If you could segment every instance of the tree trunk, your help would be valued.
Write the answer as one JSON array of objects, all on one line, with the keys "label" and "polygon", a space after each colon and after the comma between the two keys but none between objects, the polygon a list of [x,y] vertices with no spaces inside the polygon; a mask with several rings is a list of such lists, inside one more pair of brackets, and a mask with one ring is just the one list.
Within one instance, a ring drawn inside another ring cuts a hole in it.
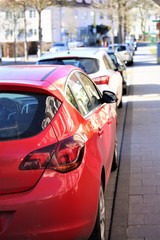
[{"label": "tree trunk", "polygon": [[121,3],[122,2],[118,1],[118,7],[119,11],[118,12],[118,27],[119,25],[118,30],[118,39],[119,43],[122,43],[123,42],[122,31],[122,20],[123,22],[122,13],[122,8]]},{"label": "tree trunk", "polygon": [[24,6],[24,46],[25,60],[26,62],[28,59],[28,52],[27,37],[27,28],[26,13],[26,9]]},{"label": "tree trunk", "polygon": [[42,52],[42,35],[41,20],[41,11],[38,12],[39,17],[38,30],[39,39],[38,40],[38,48],[37,53],[38,57],[40,57]]}]

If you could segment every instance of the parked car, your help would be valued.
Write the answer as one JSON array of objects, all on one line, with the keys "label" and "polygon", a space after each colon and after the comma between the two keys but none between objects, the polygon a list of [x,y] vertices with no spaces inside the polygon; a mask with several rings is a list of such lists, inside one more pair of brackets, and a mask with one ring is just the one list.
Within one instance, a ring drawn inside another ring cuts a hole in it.
[{"label": "parked car", "polygon": [[0,161],[0,231],[0,239],[32,240],[57,239],[63,240],[88,239],[105,239],[105,207],[104,194],[108,181],[111,169],[115,169],[117,165],[116,112],[110,105],[117,100],[115,94],[109,91],[104,91],[103,95],[89,77],[80,69],[73,66],[52,66],[19,65],[15,66],[4,66],[0,68],[0,140],[1,144]]},{"label": "parked car", "polygon": [[133,53],[129,47],[128,44],[121,44],[117,43],[113,45],[111,43],[108,47],[108,50],[113,50],[119,52],[119,53],[121,56],[123,60],[126,64],[131,65],[133,64]]},{"label": "parked car", "polygon": [[133,43],[135,50],[136,52],[138,48],[138,43],[136,39],[134,39]]},{"label": "parked car", "polygon": [[114,70],[111,66],[112,62],[110,58],[104,49],[92,48],[76,48],[78,49],[74,49],[53,54],[46,54],[41,57],[37,62],[36,64],[40,65],[43,64],[52,64],[73,65],[82,68],[91,78],[98,86],[101,92],[103,92],[103,90],[109,90],[113,91],[116,95],[118,100],[117,103],[117,107],[122,107],[122,77],[120,73]]},{"label": "parked car", "polygon": [[134,55],[135,54],[135,50],[134,45],[130,42],[126,42],[126,43],[129,47],[129,49],[132,53]]},{"label": "parked car", "polygon": [[138,44],[135,38],[134,39],[132,38],[128,39],[126,39],[126,43],[127,43],[133,47],[134,49],[134,51],[136,51],[138,47]]},{"label": "parked car", "polygon": [[68,48],[70,49],[79,47],[83,47],[84,45],[82,41],[72,41],[68,42]]},{"label": "parked car", "polygon": [[49,51],[54,53],[57,52],[67,50],[67,48],[68,48],[66,43],[60,42],[55,42],[57,43],[53,43],[53,44],[49,50]]},{"label": "parked car", "polygon": [[121,55],[119,53],[112,50],[107,50],[107,52],[110,57],[114,63],[115,67],[115,70],[119,71],[123,79],[123,95],[126,95],[127,93],[127,68],[122,58],[121,59]]},{"label": "parked car", "polygon": [[2,63],[2,47],[0,45],[0,63]]}]

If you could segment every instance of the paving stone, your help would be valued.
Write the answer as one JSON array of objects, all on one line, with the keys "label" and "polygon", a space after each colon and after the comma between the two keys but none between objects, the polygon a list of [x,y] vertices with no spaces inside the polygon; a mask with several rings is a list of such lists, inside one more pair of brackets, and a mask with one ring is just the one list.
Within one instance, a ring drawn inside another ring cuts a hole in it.
[{"label": "paving stone", "polygon": [[[138,67],[130,68],[130,74],[133,73],[130,83],[129,90],[129,94],[126,98],[125,112],[126,116],[125,122],[125,126],[120,158],[120,166],[118,174],[118,182],[116,192],[115,202],[113,214],[113,220],[111,224],[109,239],[107,240],[160,240],[160,133],[159,129],[160,123],[160,83],[159,79],[160,73],[160,67],[156,63],[155,57],[151,57],[151,66],[149,63],[150,55],[147,48],[143,48],[139,54],[143,54],[140,60],[143,66],[143,62],[142,58],[144,58],[144,66]],[[119,117],[123,118],[124,108]],[[154,60],[156,64],[152,64]],[[123,125],[122,119],[121,124]]]},{"label": "paving stone", "polygon": [[159,213],[155,213],[151,214],[153,213],[147,214],[144,215],[144,220],[146,225],[155,225],[159,226],[160,229],[160,211]]},{"label": "paving stone", "polygon": [[128,238],[128,240],[146,240],[146,238]]},{"label": "paving stone", "polygon": [[131,173],[141,173],[142,171],[142,167],[136,166],[138,167],[132,167],[130,170]]},{"label": "paving stone", "polygon": [[142,186],[142,180],[140,179],[131,179],[130,182],[130,186]]},{"label": "paving stone", "polygon": [[147,213],[158,213],[159,211],[159,206],[157,204],[153,204],[137,203],[130,203],[129,208],[129,215],[141,213],[140,214],[144,213],[142,214]]},{"label": "paving stone", "polygon": [[144,215],[142,214],[131,214],[130,216],[129,214],[128,221],[128,225],[144,225]]},{"label": "paving stone", "polygon": [[132,195],[134,196],[130,195],[129,198],[129,204],[140,204],[141,203],[142,205],[143,201],[143,195]]},{"label": "paving stone", "polygon": [[146,195],[151,194],[153,194],[151,195],[156,194],[156,188],[154,185],[153,187],[147,186],[137,187],[131,186],[129,192],[129,194],[134,195],[136,195],[141,194],[139,195],[144,194],[148,194]]},{"label": "paving stone", "polygon": [[147,194],[143,196],[144,202],[145,203],[160,203],[160,195],[155,194],[153,195],[147,195]]},{"label": "paving stone", "polygon": [[128,229],[128,238],[144,238],[148,237],[152,239],[152,238],[156,238],[154,239],[159,240],[160,238],[160,227],[157,225],[139,225],[135,226],[129,226]]}]

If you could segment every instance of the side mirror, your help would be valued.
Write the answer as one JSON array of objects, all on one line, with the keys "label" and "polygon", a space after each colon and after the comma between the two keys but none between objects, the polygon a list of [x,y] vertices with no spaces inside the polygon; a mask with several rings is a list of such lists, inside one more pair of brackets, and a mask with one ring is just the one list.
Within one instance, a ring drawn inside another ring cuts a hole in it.
[{"label": "side mirror", "polygon": [[118,67],[118,71],[124,71],[125,69],[126,68],[122,65],[119,65]]},{"label": "side mirror", "polygon": [[103,100],[105,103],[116,103],[118,99],[117,98],[115,94],[116,93],[110,92],[112,91],[105,90],[105,92],[104,90],[102,94]]}]

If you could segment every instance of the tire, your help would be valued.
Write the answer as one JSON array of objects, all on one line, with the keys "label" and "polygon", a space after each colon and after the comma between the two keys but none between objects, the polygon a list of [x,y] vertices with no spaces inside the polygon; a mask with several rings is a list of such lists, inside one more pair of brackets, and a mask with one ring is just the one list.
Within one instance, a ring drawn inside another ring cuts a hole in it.
[{"label": "tire", "polygon": [[114,154],[112,164],[111,171],[115,171],[117,169],[118,165],[118,153],[117,140],[116,140]]},{"label": "tire", "polygon": [[127,87],[126,83],[123,87],[123,91],[122,93],[123,97],[125,95],[127,95]]},{"label": "tire", "polygon": [[123,107],[122,98],[118,106],[119,109]]},{"label": "tire", "polygon": [[129,65],[132,66],[133,64],[133,58]]},{"label": "tire", "polygon": [[99,194],[99,198],[98,211],[95,225],[92,233],[89,239],[90,240],[106,240],[106,216],[105,205],[104,192],[103,187],[101,182]]},{"label": "tire", "polygon": [[132,66],[133,64],[133,58],[131,61],[127,62],[127,66]]}]

